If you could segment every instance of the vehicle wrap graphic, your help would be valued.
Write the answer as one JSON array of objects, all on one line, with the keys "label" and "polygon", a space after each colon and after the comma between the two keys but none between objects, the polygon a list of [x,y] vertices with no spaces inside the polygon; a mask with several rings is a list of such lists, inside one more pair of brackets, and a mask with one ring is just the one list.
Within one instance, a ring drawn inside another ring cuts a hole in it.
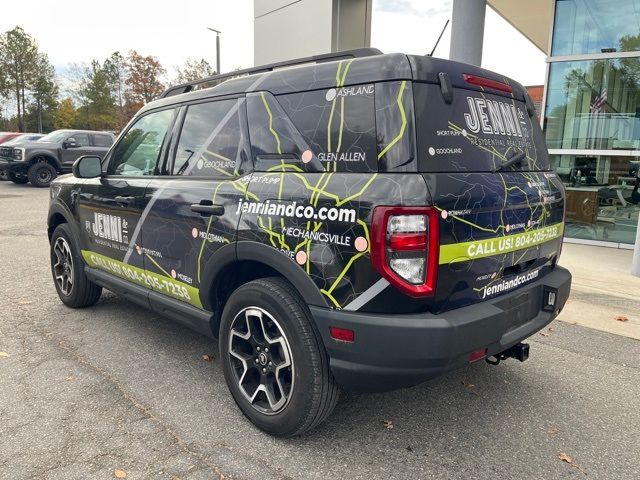
[{"label": "vehicle wrap graphic", "polygon": [[[558,178],[545,171],[549,164],[539,128],[526,114],[524,104],[508,97],[456,89],[452,105],[446,104],[438,85],[412,82],[409,68],[387,66],[395,79],[370,82],[360,68],[371,59],[357,59],[316,66],[304,85],[293,68],[284,85],[277,82],[282,72],[263,74],[261,82],[238,79],[235,83],[247,83],[246,98],[235,103],[231,129],[219,125],[206,139],[208,154],[196,155],[188,170],[192,178],[147,178],[136,210],[118,206],[104,211],[96,231],[88,224],[87,264],[199,307],[211,287],[202,283],[207,262],[218,249],[238,241],[259,242],[281,253],[310,278],[330,307],[376,312],[436,312],[471,304],[543,277],[555,262],[563,232],[563,191]],[[437,288],[433,298],[408,298],[383,280],[370,261],[372,211],[377,205],[433,206],[440,214],[440,253]],[[200,157],[232,159],[236,167],[212,178],[196,178]],[[491,172],[515,154],[525,153],[524,171]],[[212,205],[224,208],[220,215],[204,216],[191,209],[192,205]],[[81,221],[96,219],[90,200],[81,211]],[[254,172],[242,175],[237,167],[241,162],[249,172],[252,159]],[[218,149],[215,131],[226,132]],[[229,138],[235,124],[242,133]],[[214,90],[226,91],[229,85],[222,84]],[[126,222],[127,234],[118,229]]]},{"label": "vehicle wrap graphic", "polygon": [[370,228],[372,211],[375,206],[387,203],[403,205],[424,205],[427,199],[426,183],[418,176],[401,177],[390,174],[373,174],[369,175],[327,172],[312,174],[304,174],[296,171],[291,165],[284,164],[270,172],[255,173],[253,179],[278,178],[277,184],[253,180],[249,186],[248,195],[273,204],[304,204],[312,206],[316,211],[338,209],[343,212],[356,211],[355,219],[346,214],[342,221],[330,221],[246,212],[242,216],[238,233],[238,240],[256,241],[270,245],[291,258],[308,274],[333,307],[342,308],[375,283],[380,277],[370,263]]},{"label": "vehicle wrap graphic", "polygon": [[82,254],[85,261],[89,266],[103,270],[113,274],[116,276],[180,300],[191,304],[202,309],[198,290],[189,285],[171,278],[167,273],[160,275],[151,271],[133,266],[97,253],[83,250]]}]

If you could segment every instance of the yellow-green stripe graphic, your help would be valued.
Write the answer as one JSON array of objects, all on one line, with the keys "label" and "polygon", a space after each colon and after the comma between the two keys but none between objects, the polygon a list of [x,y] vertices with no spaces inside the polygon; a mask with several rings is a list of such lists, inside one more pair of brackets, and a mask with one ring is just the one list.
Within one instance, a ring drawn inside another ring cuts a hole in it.
[{"label": "yellow-green stripe graphic", "polygon": [[510,253],[519,250],[533,247],[561,237],[564,229],[564,223],[559,223],[537,229],[515,234],[473,241],[451,244],[441,245],[439,256],[439,264],[447,264],[461,262],[503,254]]},{"label": "yellow-green stripe graphic", "polygon": [[162,275],[124,263],[101,254],[85,250],[82,250],[82,255],[87,265],[107,272],[124,279],[185,302],[202,309],[202,306],[199,296],[199,290],[183,282],[177,280],[169,276]]}]

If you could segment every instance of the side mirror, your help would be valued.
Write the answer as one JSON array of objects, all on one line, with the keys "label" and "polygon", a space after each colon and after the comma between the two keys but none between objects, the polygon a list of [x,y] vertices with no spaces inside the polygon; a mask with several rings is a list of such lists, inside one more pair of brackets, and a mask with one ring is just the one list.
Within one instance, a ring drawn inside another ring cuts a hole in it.
[{"label": "side mirror", "polygon": [[96,178],[102,175],[101,157],[90,155],[79,157],[72,166],[72,173],[77,178],[83,179]]},{"label": "side mirror", "polygon": [[66,148],[76,148],[79,146],[74,138],[69,138],[63,143],[63,147]]}]

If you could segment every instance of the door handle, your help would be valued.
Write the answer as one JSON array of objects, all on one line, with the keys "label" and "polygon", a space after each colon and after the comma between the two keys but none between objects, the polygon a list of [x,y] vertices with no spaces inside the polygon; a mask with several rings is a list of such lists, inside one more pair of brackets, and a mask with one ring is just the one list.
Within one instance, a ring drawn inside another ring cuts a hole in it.
[{"label": "door handle", "polygon": [[225,211],[224,206],[220,205],[206,204],[201,203],[197,204],[191,204],[191,211],[199,213],[203,216],[220,216],[224,215]]},{"label": "door handle", "polygon": [[132,196],[116,196],[114,199],[116,203],[122,204],[125,205],[133,205],[135,202],[136,197]]}]

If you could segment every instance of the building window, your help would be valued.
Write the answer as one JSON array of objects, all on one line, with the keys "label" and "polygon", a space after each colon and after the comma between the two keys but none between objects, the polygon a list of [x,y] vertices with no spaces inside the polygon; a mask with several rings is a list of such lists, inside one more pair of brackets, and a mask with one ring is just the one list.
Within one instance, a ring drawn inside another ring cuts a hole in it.
[{"label": "building window", "polygon": [[640,157],[602,156],[585,154],[580,156],[572,155],[551,155],[551,164],[565,185],[566,195],[566,237],[624,243],[634,243],[640,208]]},{"label": "building window", "polygon": [[640,50],[640,26],[638,22],[640,15],[640,0],[557,0],[556,5],[554,32],[552,48],[552,56],[615,52],[636,51]]},{"label": "building window", "polygon": [[545,132],[548,149],[640,150],[640,58],[621,58],[568,62],[556,62],[551,64],[550,69],[545,117]]}]

